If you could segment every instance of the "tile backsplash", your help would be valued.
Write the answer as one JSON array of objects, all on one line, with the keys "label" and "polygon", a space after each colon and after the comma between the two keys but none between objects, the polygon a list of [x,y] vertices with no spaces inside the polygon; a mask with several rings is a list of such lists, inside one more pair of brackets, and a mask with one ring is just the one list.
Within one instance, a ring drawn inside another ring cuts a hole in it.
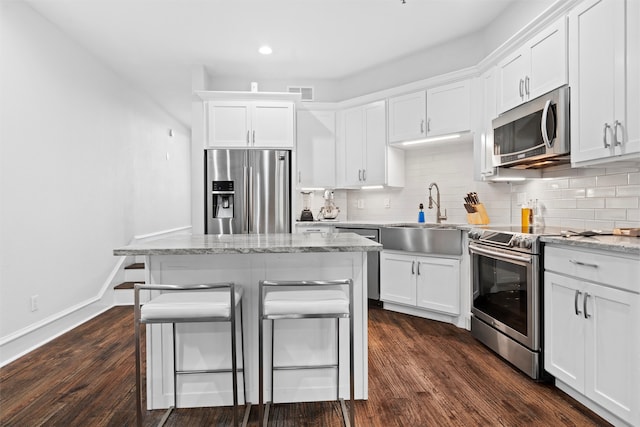
[{"label": "tile backsplash", "polygon": [[[490,183],[473,181],[473,148],[471,142],[466,141],[407,151],[405,163],[405,187],[396,189],[336,191],[336,195],[346,193],[346,199],[347,213],[343,208],[340,219],[356,220],[417,221],[419,204],[423,202],[426,222],[435,222],[435,208],[428,209],[428,187],[431,182],[436,182],[440,188],[441,212],[447,211],[447,223],[467,223],[466,212],[463,206],[463,198],[467,192],[475,191],[485,205],[492,224],[519,224],[521,203],[537,199],[542,221],[546,225],[580,229],[595,229],[610,230],[617,227],[640,227],[640,162],[629,167],[571,168],[544,172],[544,178],[512,183]],[[431,192],[435,200],[435,190]]]}]

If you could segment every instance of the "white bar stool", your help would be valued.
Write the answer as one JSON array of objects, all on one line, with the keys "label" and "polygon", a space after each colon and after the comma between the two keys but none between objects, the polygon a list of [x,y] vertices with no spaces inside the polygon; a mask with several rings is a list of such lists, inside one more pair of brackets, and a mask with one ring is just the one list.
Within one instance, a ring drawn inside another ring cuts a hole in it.
[{"label": "white bar stool", "polygon": [[[337,400],[340,402],[345,426],[355,426],[354,383],[354,329],[353,306],[353,283],[351,279],[318,281],[282,281],[260,280],[259,285],[259,421],[261,426],[268,423],[270,405],[273,403],[273,373],[277,370],[308,369],[318,369],[335,368],[337,372]],[[336,318],[336,337],[337,359],[335,364],[282,366],[274,366],[274,321],[282,319],[304,319],[307,318]],[[340,386],[340,371],[339,367],[340,355],[339,322],[341,318],[349,318],[350,384],[350,408],[349,412],[339,394]],[[264,320],[271,320],[271,400],[264,411],[264,387],[263,352]],[[344,292],[340,287],[347,287],[349,292]]]},{"label": "white bar stool", "polygon": [[[246,425],[251,405],[246,400],[246,384],[244,372],[244,343],[242,321],[242,288],[236,286],[232,283],[216,283],[212,284],[178,285],[154,284],[134,284],[134,314],[136,357],[136,390],[137,426],[142,426],[140,324],[171,323],[173,336],[173,371],[174,403],[166,412],[158,425],[162,426],[166,422],[173,409],[177,407],[177,376],[183,374],[222,373],[232,373],[233,401],[233,419],[234,425],[238,425],[237,411],[238,407],[238,388],[237,379],[238,373],[242,371],[244,388],[244,399],[246,407],[243,424]],[[191,323],[192,322],[230,322],[231,349],[232,369],[190,370],[177,371],[176,350],[176,340],[175,323]],[[236,309],[240,311],[240,327],[242,354],[242,368],[238,369],[237,365],[236,322]],[[141,306],[139,292],[143,290],[158,290],[164,292]]]}]

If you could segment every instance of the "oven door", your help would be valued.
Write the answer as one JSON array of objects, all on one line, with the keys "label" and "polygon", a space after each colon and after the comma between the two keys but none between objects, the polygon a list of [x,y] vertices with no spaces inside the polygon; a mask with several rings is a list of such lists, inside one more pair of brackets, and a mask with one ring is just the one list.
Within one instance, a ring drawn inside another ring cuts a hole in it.
[{"label": "oven door", "polygon": [[539,289],[538,256],[478,244],[470,243],[469,248],[471,259],[471,274],[473,289],[472,313],[475,317],[524,345],[531,350],[536,351],[540,350],[539,333]]}]

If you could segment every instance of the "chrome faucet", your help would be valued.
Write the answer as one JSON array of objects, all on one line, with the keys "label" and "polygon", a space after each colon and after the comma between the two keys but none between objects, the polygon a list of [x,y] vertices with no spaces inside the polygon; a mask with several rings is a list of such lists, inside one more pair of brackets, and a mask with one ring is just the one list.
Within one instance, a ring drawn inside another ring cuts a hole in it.
[{"label": "chrome faucet", "polygon": [[[437,208],[436,215],[436,221],[439,225],[440,221],[447,220],[446,212],[445,208],[444,217],[441,213],[440,208],[440,194],[438,185],[434,182],[428,186],[429,194],[429,199],[428,208],[431,209],[433,208],[433,204],[435,203]],[[434,203],[431,192],[433,187],[437,188],[436,189],[436,200]]]}]

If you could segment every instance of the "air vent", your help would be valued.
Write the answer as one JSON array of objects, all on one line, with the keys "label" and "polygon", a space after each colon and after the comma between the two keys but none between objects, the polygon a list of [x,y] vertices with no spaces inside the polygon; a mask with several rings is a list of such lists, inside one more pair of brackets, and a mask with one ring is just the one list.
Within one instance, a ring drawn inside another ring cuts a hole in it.
[{"label": "air vent", "polygon": [[314,91],[313,87],[304,87],[288,86],[287,89],[289,93],[300,93],[301,95],[301,100],[304,101],[313,101],[313,91]]}]

